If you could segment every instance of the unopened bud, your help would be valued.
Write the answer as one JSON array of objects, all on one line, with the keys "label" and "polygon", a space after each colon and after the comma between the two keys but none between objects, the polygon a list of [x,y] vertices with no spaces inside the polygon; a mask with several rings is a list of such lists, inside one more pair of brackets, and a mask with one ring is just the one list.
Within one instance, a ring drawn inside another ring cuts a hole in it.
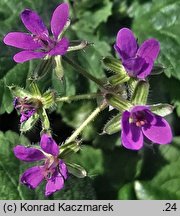
[{"label": "unopened bud", "polygon": [[133,105],[145,105],[147,101],[147,99],[149,92],[149,83],[145,81],[139,81],[136,86],[132,95],[131,101]]}]

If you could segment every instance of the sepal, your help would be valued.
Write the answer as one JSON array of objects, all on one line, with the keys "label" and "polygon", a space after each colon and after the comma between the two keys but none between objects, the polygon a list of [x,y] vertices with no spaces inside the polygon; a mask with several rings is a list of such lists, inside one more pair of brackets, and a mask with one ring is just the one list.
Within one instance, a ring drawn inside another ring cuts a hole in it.
[{"label": "sepal", "polygon": [[82,178],[86,177],[87,175],[87,173],[85,169],[81,166],[77,164],[73,163],[66,163],[68,170],[68,172],[75,176],[75,177]]},{"label": "sepal", "polygon": [[106,94],[105,99],[106,97],[106,102],[113,107],[117,109],[122,112],[122,111],[129,110],[132,106],[132,104],[128,101],[124,99],[119,96],[114,95],[110,94]]},{"label": "sepal", "polygon": [[20,131],[23,133],[24,133],[32,129],[37,122],[39,118],[39,116],[36,112],[35,114],[31,116],[28,120],[21,123],[20,127]]},{"label": "sepal", "polygon": [[105,125],[103,129],[103,134],[105,133],[109,135],[113,134],[120,131],[121,129],[121,118],[122,114],[120,113],[110,119]]},{"label": "sepal", "polygon": [[67,51],[68,52],[74,51],[81,50],[92,44],[93,43],[89,43],[89,42],[85,40],[79,41],[80,40],[76,41],[70,41],[70,44]]},{"label": "sepal", "polygon": [[158,103],[160,104],[151,105],[149,106],[151,111],[154,113],[163,117],[168,115],[172,113],[174,108],[172,105],[168,104],[164,104]]},{"label": "sepal", "polygon": [[54,106],[55,104],[55,92],[51,90],[47,90],[42,96],[42,103],[44,108],[47,109],[48,109]]},{"label": "sepal", "polygon": [[123,65],[122,66],[122,62],[118,59],[116,59],[112,57],[107,56],[109,57],[104,57],[103,60],[102,60],[107,69],[108,69],[117,74],[123,75],[127,75],[126,71]]},{"label": "sepal", "polygon": [[60,55],[58,55],[54,57],[54,63],[53,70],[58,79],[62,80],[64,76],[64,70],[62,64],[62,59]]},{"label": "sepal", "polygon": [[75,141],[65,144],[63,144],[60,148],[60,153],[59,158],[63,159],[66,158],[79,151],[81,147],[80,146],[80,141]]},{"label": "sepal", "polygon": [[154,65],[154,66],[150,74],[151,75],[158,75],[164,72],[165,68],[162,64],[157,64],[159,65]]},{"label": "sepal", "polygon": [[108,78],[109,83],[114,86],[124,83],[129,81],[130,77],[126,74],[122,73],[123,74],[117,74],[112,76]]},{"label": "sepal", "polygon": [[146,104],[149,92],[149,83],[145,81],[139,81],[136,86],[132,95],[131,101],[133,105],[144,105]]}]

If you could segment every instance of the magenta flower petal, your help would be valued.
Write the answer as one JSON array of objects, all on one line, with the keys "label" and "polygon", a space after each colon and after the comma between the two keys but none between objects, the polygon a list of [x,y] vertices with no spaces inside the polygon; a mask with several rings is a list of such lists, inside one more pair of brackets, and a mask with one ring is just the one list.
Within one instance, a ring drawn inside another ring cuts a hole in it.
[{"label": "magenta flower petal", "polygon": [[137,77],[137,78],[141,79],[145,79],[151,72],[153,68],[154,63],[152,59],[148,58],[147,59],[146,57],[145,62],[140,71],[138,72]]},{"label": "magenta flower petal", "polygon": [[54,34],[55,39],[57,39],[59,35],[62,31],[68,19],[69,15],[69,7],[67,3],[63,3],[59,5],[55,10],[52,16],[51,23],[51,29],[53,36]]},{"label": "magenta flower petal", "polygon": [[126,69],[129,75],[129,76],[136,77],[143,68],[146,63],[144,59],[140,57],[135,57],[137,58],[130,58],[123,61],[123,65]]},{"label": "magenta flower petal", "polygon": [[158,56],[160,50],[160,46],[159,42],[155,39],[152,38],[145,41],[144,42],[139,49],[134,35],[132,31],[127,28],[123,28],[118,32],[117,36],[116,43],[114,46],[115,50],[117,51],[120,56],[122,63],[126,70],[129,76],[135,77],[140,79],[144,79],[151,73],[154,63],[154,62]]},{"label": "magenta flower petal", "polygon": [[68,175],[68,172],[66,164],[62,161],[64,160],[60,160],[59,163],[59,168],[63,177],[65,178],[63,179],[67,179]]},{"label": "magenta flower petal", "polygon": [[32,167],[26,170],[21,177],[21,183],[25,184],[27,186],[32,189],[34,189],[43,181],[44,177],[43,173],[42,168],[38,166],[33,166],[35,167]]},{"label": "magenta flower petal", "polygon": [[19,32],[10,32],[12,33],[8,33],[5,37],[4,40],[3,40],[6,45],[14,46],[14,47],[30,50],[35,50],[41,47],[40,46],[37,42],[34,41],[32,36],[28,34]]},{"label": "magenta flower petal", "polygon": [[31,148],[31,147],[29,148],[24,146],[18,145],[13,149],[13,150],[16,157],[21,160],[27,162],[32,162],[41,160],[45,158],[44,154],[39,150],[35,148]]},{"label": "magenta flower petal", "polygon": [[149,40],[144,41],[140,47],[137,52],[137,55],[143,57],[141,58],[145,58],[147,57],[153,60],[154,62],[158,56],[160,50],[160,46],[159,42],[155,39],[147,39]]},{"label": "magenta flower petal", "polygon": [[13,58],[15,62],[20,63],[26,62],[26,61],[34,59],[41,58],[46,57],[44,56],[48,53],[42,52],[26,51],[22,51],[20,52],[15,55],[14,56]]},{"label": "magenta flower petal", "polygon": [[20,123],[21,123],[28,120],[30,117],[36,113],[36,110],[34,109],[30,109],[32,110],[27,110],[23,112],[21,112],[21,114]]},{"label": "magenta flower petal", "polygon": [[115,49],[117,46],[117,50],[123,61],[124,60],[130,58],[135,57],[138,47],[136,40],[136,39],[133,33],[130,29],[126,28],[122,28],[118,33],[117,35]]},{"label": "magenta flower petal", "polygon": [[25,9],[21,14],[21,19],[26,28],[35,35],[48,35],[48,31],[46,27],[43,22],[39,16],[36,12],[32,11],[29,9]]},{"label": "magenta flower petal", "polygon": [[58,55],[64,55],[67,51],[69,43],[68,39],[64,38],[62,38],[53,49],[49,52],[47,53],[51,56]]},{"label": "magenta flower petal", "polygon": [[43,134],[41,138],[40,145],[43,151],[54,156],[58,156],[59,152],[59,148],[55,141],[50,136],[46,134]]},{"label": "magenta flower petal", "polygon": [[153,114],[152,113],[153,119],[153,120],[150,124],[146,124],[143,128],[142,126],[142,130],[144,134],[147,138],[155,143],[162,144],[167,144],[171,142],[172,140],[172,134],[171,129],[168,123],[165,119],[160,116]]},{"label": "magenta flower petal", "polygon": [[61,175],[61,174],[57,172],[56,171],[53,175],[47,182],[45,191],[45,195],[48,196],[59,190],[61,190],[64,186],[64,179]]},{"label": "magenta flower petal", "polygon": [[138,127],[133,123],[129,123],[130,113],[131,112],[125,111],[122,115],[122,131],[121,135],[122,145],[129,149],[136,150],[138,150],[142,148],[143,144],[143,135],[141,129]]}]

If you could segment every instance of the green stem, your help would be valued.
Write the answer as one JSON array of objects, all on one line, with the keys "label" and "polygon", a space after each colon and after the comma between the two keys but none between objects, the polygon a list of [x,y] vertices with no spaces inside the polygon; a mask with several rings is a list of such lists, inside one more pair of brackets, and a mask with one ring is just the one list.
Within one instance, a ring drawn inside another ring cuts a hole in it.
[{"label": "green stem", "polygon": [[90,93],[92,94],[85,94],[72,96],[62,97],[58,97],[56,100],[56,102],[68,102],[76,100],[90,99],[94,99],[98,97],[100,94],[94,93]]},{"label": "green stem", "polygon": [[101,87],[101,88],[105,89],[105,88],[102,82],[100,82],[102,81],[93,76],[89,73],[83,68],[70,59],[65,56],[62,56],[62,59],[72,66],[74,69],[85,77],[91,80]]},{"label": "green stem", "polygon": [[77,137],[90,122],[93,121],[96,116],[108,106],[106,105],[108,104],[104,103],[103,104],[96,108],[85,121],[81,124],[79,128],[77,128],[71,136],[67,139],[65,143],[69,143],[75,140]]}]

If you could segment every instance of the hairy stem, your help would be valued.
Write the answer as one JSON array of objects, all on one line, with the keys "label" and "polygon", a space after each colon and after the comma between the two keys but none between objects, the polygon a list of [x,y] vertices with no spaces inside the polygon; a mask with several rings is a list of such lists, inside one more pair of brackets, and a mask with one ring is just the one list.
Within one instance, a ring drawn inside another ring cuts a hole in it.
[{"label": "hairy stem", "polygon": [[90,93],[92,94],[85,94],[72,96],[62,97],[58,97],[56,100],[56,102],[68,102],[72,101],[76,100],[74,101],[78,100],[89,99],[95,99],[101,94],[94,93]]},{"label": "hairy stem", "polygon": [[83,68],[70,59],[65,56],[62,56],[62,59],[72,66],[74,69],[85,77],[91,80],[101,87],[101,88],[105,89],[105,88],[102,82],[100,82],[102,81],[98,79],[89,73]]},{"label": "hairy stem", "polygon": [[104,103],[103,104],[96,108],[85,121],[81,124],[79,128],[77,128],[71,136],[67,139],[65,143],[69,143],[75,140],[77,137],[90,122],[93,121],[98,114],[108,106],[106,105],[108,104]]}]

